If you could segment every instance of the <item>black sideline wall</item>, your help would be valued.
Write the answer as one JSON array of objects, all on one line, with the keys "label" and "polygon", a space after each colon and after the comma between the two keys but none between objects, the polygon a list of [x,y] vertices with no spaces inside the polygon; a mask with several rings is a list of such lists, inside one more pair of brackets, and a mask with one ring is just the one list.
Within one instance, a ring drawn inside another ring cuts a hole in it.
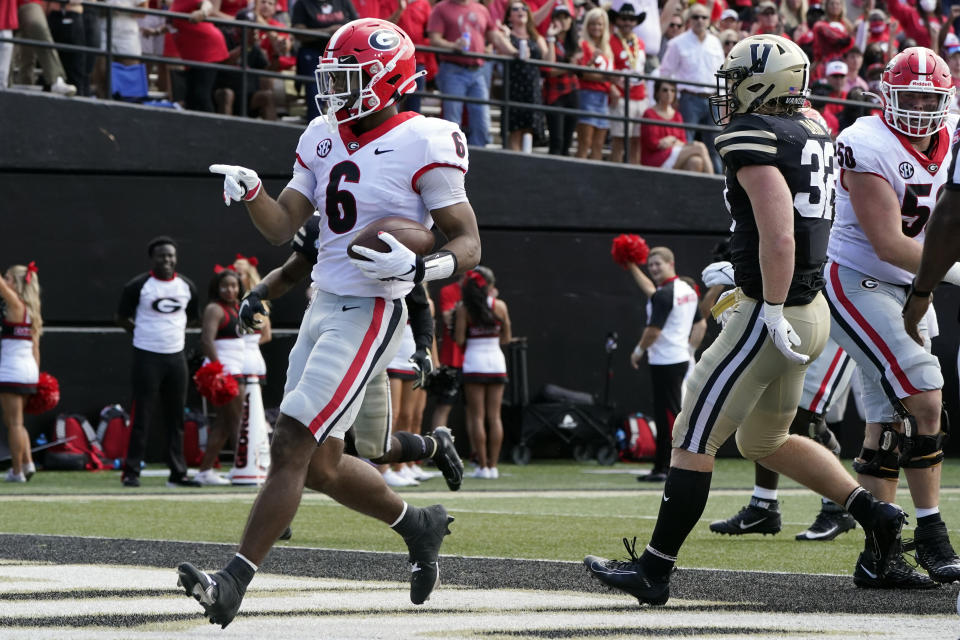
[{"label": "black sideline wall", "polygon": [[[128,404],[129,339],[111,323],[122,284],[150,266],[143,247],[152,236],[168,233],[180,243],[180,272],[193,279],[203,299],[214,263],[228,264],[237,251],[260,258],[262,274],[283,262],[290,248],[269,246],[255,230],[241,205],[222,206],[219,179],[206,171],[215,162],[244,165],[258,170],[270,194],[278,194],[288,180],[301,128],[80,99],[68,100],[32,93],[0,92],[0,109],[6,124],[0,149],[0,188],[4,194],[0,240],[0,266],[37,260],[44,292],[44,317],[50,328],[42,343],[43,367],[61,378],[64,410],[93,414],[109,402]],[[605,336],[612,330],[620,334],[620,348],[613,361],[612,396],[621,412],[651,410],[646,371],[633,372],[627,360],[644,322],[643,302],[629,275],[610,261],[611,238],[622,232],[640,232],[651,246],[665,244],[676,252],[678,273],[698,278],[714,244],[726,235],[730,219],[722,204],[722,179],[471,148],[468,190],[480,224],[484,262],[495,270],[501,295],[511,309],[515,335],[527,336],[531,394],[547,382],[600,395],[606,376]],[[957,294],[947,287],[937,297],[942,335],[935,348],[944,360],[948,406],[956,409]],[[292,336],[287,333],[264,348],[270,370],[264,399],[268,407],[278,405]],[[305,297],[293,291],[275,305],[274,322],[277,328],[296,329]],[[859,446],[855,432],[841,438],[849,454]],[[53,414],[29,422],[35,432],[52,422]]]}]

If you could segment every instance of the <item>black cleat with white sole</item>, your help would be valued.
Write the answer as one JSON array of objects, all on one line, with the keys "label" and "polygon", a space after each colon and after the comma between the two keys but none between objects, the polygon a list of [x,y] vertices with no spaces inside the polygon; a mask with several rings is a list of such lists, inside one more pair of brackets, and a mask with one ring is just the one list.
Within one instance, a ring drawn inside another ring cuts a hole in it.
[{"label": "black cleat with white sole", "polygon": [[937,588],[937,583],[908,565],[899,554],[890,559],[884,572],[880,571],[875,555],[871,552],[863,551],[859,556],[854,573],[854,582],[856,586],[863,588],[886,589],[911,589],[916,590]]},{"label": "black cleat with white sole", "polygon": [[430,596],[435,587],[439,585],[439,550],[445,536],[450,534],[449,526],[454,520],[442,505],[435,505],[421,509],[421,526],[418,532],[412,536],[404,538],[408,548],[411,571],[411,582],[410,597],[413,604],[423,604]]},{"label": "black cleat with white sole", "polygon": [[202,607],[211,624],[219,624],[224,629],[232,622],[240,607],[245,590],[230,574],[224,571],[219,571],[211,575],[201,571],[189,563],[183,563],[178,566],[178,586],[183,587],[187,595],[197,600]]},{"label": "black cleat with white sole", "polygon": [[931,578],[939,583],[950,583],[960,580],[960,561],[950,542],[949,537],[945,523],[941,521],[936,523],[916,528],[913,543],[904,542],[905,550],[911,551],[915,549],[915,556],[917,561],[928,573]]},{"label": "black cleat with white sole", "polygon": [[856,528],[856,522],[853,516],[837,505],[832,503],[824,505],[811,526],[807,529],[797,534],[794,539],[801,541],[830,541],[845,532]]},{"label": "black cleat with white sole", "polygon": [[442,474],[450,490],[455,491],[460,489],[463,477],[464,467],[454,445],[454,439],[449,428],[445,427],[436,427],[431,434],[436,442],[437,448],[431,459]]},{"label": "black cleat with white sole", "polygon": [[781,529],[781,516],[777,500],[763,500],[752,496],[749,504],[733,516],[725,520],[718,520],[711,523],[708,528],[715,533],[731,535],[758,534],[777,534]]},{"label": "black cleat with white sole", "polygon": [[646,569],[634,550],[636,539],[631,544],[625,537],[623,541],[631,560],[623,561],[609,560],[601,557],[590,555],[585,557],[584,564],[591,575],[607,586],[625,592],[638,599],[640,604],[663,605],[668,601],[670,594],[669,575],[660,578],[649,575]]}]

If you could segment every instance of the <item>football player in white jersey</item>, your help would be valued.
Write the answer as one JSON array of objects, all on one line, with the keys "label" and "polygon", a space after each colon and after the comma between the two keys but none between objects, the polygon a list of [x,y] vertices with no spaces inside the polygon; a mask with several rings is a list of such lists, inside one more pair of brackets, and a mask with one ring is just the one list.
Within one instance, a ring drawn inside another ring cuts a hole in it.
[{"label": "football player in white jersey", "polygon": [[[402,299],[417,282],[444,278],[476,266],[481,250],[476,219],[465,193],[464,176],[469,163],[463,134],[455,124],[410,112],[398,113],[397,101],[415,89],[417,76],[412,39],[394,24],[373,18],[349,22],[333,34],[317,67],[318,101],[324,102],[326,115],[312,121],[300,138],[291,180],[276,200],[267,195],[253,169],[214,164],[210,171],[224,175],[224,200],[243,201],[256,227],[273,244],[288,242],[316,209],[324,216],[312,278],[315,292],[290,355],[284,396],[271,447],[272,467],[251,512],[238,552],[224,570],[208,575],[187,562],[178,567],[179,583],[200,602],[210,622],[226,626],[236,615],[246,588],[274,542],[295,516],[305,483],[320,488],[338,502],[390,525],[407,543],[412,572],[410,597],[414,604],[424,603],[439,580],[438,551],[452,519],[440,504],[421,509],[407,504],[388,488],[373,466],[343,454],[343,434],[355,420],[367,382],[383,371],[397,350],[407,314]],[[386,216],[403,216],[429,226],[435,221],[449,241],[435,254],[419,257],[386,232],[379,236],[392,249],[384,253],[357,247],[368,260],[349,259],[347,249],[355,232]]]},{"label": "football player in white jersey", "polygon": [[[862,451],[853,463],[860,482],[882,500],[893,500],[902,466],[916,510],[915,556],[930,578],[899,561],[898,568],[881,577],[868,552],[861,554],[854,571],[855,583],[862,587],[899,588],[928,588],[960,579],[960,562],[949,541],[947,529],[938,511],[942,455],[941,419],[943,378],[937,358],[931,354],[928,320],[920,324],[925,346],[918,345],[905,331],[900,316],[910,283],[920,263],[926,221],[947,178],[951,134],[957,118],[947,114],[954,92],[947,64],[929,48],[911,47],[896,55],[885,69],[880,84],[883,113],[860,118],[837,137],[836,153],[841,172],[837,185],[835,222],[830,235],[825,289],[831,310],[833,339],[858,362],[868,422]],[[960,266],[947,276],[948,281],[960,284]]]}]

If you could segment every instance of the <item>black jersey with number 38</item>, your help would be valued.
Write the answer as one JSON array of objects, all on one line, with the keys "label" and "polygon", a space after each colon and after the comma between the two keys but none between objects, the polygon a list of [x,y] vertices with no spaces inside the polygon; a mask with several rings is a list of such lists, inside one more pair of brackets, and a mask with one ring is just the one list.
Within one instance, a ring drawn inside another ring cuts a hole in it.
[{"label": "black jersey with number 38", "polygon": [[834,182],[834,151],[830,134],[818,123],[800,113],[787,116],[748,114],[735,117],[716,139],[716,147],[725,165],[726,183],[725,200],[734,222],[730,246],[736,283],[746,295],[759,300],[763,298],[762,281],[759,260],[759,236],[750,199],[736,177],[741,168],[752,165],[771,165],[777,167],[788,185],[794,206],[795,265],[793,278],[786,301],[787,306],[807,304],[825,284],[820,271],[825,260],[833,212]]}]

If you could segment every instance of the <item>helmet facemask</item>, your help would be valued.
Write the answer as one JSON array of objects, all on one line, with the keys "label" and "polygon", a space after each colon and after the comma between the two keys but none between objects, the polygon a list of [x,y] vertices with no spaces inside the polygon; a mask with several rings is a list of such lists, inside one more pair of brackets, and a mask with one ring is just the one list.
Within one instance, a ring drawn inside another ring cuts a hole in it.
[{"label": "helmet facemask", "polygon": [[[888,125],[903,134],[912,137],[925,137],[936,133],[945,126],[951,100],[955,92],[953,86],[948,89],[930,86],[893,86],[886,82],[881,82],[881,91],[884,102],[884,118]],[[938,96],[936,109],[930,111],[905,108],[901,107],[901,99],[905,93],[926,94],[934,94]]]},{"label": "helmet facemask", "polygon": [[394,68],[397,62],[407,53],[405,47],[401,47],[392,59],[385,65],[376,59],[359,63],[355,56],[349,55],[338,58],[321,58],[315,72],[318,89],[316,98],[318,107],[322,113],[325,102],[327,106],[326,114],[335,116],[336,122],[340,124],[356,120],[394,104],[403,94],[409,91],[419,77],[427,72],[423,71],[416,74],[401,85],[394,88],[393,97],[383,102],[373,88],[386,77]]}]

